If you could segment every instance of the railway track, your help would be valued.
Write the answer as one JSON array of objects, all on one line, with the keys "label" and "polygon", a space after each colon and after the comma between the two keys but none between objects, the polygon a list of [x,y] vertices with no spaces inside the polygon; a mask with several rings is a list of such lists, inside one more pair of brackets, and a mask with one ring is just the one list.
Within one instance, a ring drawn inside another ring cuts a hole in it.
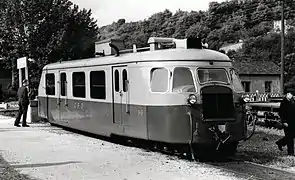
[{"label": "railway track", "polygon": [[161,153],[167,155],[170,159],[181,160],[186,160],[190,162],[197,161],[195,162],[203,163],[210,166],[220,169],[226,173],[230,173],[239,178],[244,179],[255,180],[253,179],[260,180],[275,180],[279,179],[288,180],[295,180],[295,173],[289,171],[271,167],[259,164],[244,160],[242,158],[232,157],[225,157],[219,154],[197,157],[193,161],[190,154],[184,154],[183,152],[179,152],[174,149],[171,150],[171,148],[162,146],[155,146],[155,144],[147,144],[146,141],[130,139],[120,138],[116,137],[115,139],[112,139],[91,134],[68,128],[63,128],[64,130],[80,134],[99,139],[113,143],[119,144],[125,146],[139,148],[145,151],[150,152],[156,152]]},{"label": "railway track", "polygon": [[220,169],[226,173],[230,173],[237,177],[237,178],[253,180],[295,180],[295,173],[290,171],[285,170],[267,166],[255,163],[234,157],[230,157],[224,158],[218,154],[214,155],[210,155],[202,157],[198,157],[194,160],[191,159],[189,155],[184,155],[181,153],[177,153],[162,149],[154,149],[150,150],[150,148],[146,147],[140,147],[140,145],[134,145],[133,143],[132,147],[133,146],[144,149],[149,151],[162,153],[167,155],[176,160],[179,159],[183,160],[187,160],[191,162],[195,161],[201,163]]},{"label": "railway track", "polygon": [[211,165],[211,166],[219,168],[227,172],[233,173],[238,177],[244,179],[248,179],[263,180],[267,179],[268,180],[294,180],[295,178],[295,174],[292,172],[271,167],[247,161],[237,159],[233,158],[229,158],[227,162],[207,162],[207,164]]}]

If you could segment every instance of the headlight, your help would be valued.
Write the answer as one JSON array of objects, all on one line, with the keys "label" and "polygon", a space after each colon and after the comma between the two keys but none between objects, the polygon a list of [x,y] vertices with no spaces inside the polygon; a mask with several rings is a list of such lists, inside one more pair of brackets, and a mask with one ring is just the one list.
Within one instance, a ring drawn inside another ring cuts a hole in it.
[{"label": "headlight", "polygon": [[192,104],[196,104],[197,100],[197,97],[193,94],[190,95],[188,100],[189,104],[194,105]]}]

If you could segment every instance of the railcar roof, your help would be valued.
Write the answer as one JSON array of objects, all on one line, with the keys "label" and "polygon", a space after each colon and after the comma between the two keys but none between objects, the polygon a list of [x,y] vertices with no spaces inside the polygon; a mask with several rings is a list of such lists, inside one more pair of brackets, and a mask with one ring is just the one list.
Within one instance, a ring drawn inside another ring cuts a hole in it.
[{"label": "railcar roof", "polygon": [[131,53],[125,54],[121,54],[117,57],[113,56],[98,57],[86,59],[82,59],[69,61],[65,61],[60,63],[59,62],[46,65],[43,69],[49,69],[68,68],[86,66],[104,65],[119,64],[139,62],[154,61],[172,61],[170,60],[178,61],[197,60],[195,61],[202,60],[227,61],[231,61],[228,56],[220,52],[207,49],[168,49],[166,50],[149,51],[143,52]]}]

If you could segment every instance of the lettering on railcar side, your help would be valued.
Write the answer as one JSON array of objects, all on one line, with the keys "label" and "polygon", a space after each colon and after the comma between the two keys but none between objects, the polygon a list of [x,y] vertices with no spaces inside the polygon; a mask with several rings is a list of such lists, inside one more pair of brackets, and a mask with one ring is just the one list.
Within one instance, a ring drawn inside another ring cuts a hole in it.
[{"label": "lettering on railcar side", "polygon": [[138,115],[139,116],[143,116],[144,114],[144,110],[143,109],[139,109],[138,111],[137,109]]}]

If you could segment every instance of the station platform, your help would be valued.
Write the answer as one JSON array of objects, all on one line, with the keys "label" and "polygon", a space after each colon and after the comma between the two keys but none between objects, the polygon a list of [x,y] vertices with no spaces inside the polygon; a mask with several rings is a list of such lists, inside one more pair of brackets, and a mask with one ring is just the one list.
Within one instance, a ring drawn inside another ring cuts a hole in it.
[{"label": "station platform", "polygon": [[204,164],[193,162],[188,162],[184,160],[174,159],[166,155],[154,152],[148,152],[138,148],[124,146],[70,132],[57,127],[51,126],[47,123],[31,123],[29,127],[13,127],[14,118],[0,116],[0,154],[11,167],[23,174],[29,175],[32,179],[49,180],[140,180],[138,179],[147,180],[153,179],[160,180],[165,179],[176,180],[183,179],[181,180],[210,179],[230,180],[238,179],[236,176]]}]

